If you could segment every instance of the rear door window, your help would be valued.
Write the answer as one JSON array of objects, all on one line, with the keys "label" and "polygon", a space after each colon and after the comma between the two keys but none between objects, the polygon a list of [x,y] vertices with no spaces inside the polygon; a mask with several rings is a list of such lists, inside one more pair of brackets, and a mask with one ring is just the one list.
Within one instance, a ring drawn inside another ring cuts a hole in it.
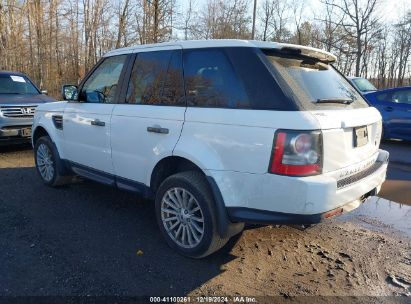
[{"label": "rear door window", "polygon": [[401,90],[394,92],[392,95],[391,101],[397,103],[411,104],[411,90]]},{"label": "rear door window", "polygon": [[383,94],[378,94],[376,97],[377,100],[380,101],[390,101],[390,94],[388,93],[381,93]]},{"label": "rear door window", "polygon": [[186,50],[184,56],[184,73],[188,106],[209,107],[238,108],[250,108],[250,103],[243,84],[236,74],[226,54],[220,49],[198,49],[196,50]]},{"label": "rear door window", "polygon": [[181,55],[181,50],[169,50],[163,51],[143,52],[138,54],[131,73],[126,98],[126,103],[133,104],[162,105],[166,105],[185,106],[182,70]]}]

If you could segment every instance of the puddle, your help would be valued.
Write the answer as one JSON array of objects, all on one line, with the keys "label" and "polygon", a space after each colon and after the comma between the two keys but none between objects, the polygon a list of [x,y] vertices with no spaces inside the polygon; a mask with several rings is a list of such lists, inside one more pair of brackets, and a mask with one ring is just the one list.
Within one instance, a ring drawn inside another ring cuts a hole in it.
[{"label": "puddle", "polygon": [[398,230],[404,233],[409,237],[411,237],[411,206],[391,201],[378,197],[372,197],[355,210],[340,217],[343,220],[352,219],[358,220],[367,225],[375,228],[390,228]]}]

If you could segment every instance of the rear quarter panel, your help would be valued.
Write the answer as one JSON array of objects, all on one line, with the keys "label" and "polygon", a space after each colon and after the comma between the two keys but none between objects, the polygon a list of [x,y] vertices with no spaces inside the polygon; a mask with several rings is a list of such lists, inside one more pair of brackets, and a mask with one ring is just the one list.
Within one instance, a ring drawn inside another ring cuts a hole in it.
[{"label": "rear quarter panel", "polygon": [[184,125],[181,136],[174,150],[173,155],[184,157],[191,160],[204,170],[226,170],[250,173],[267,173],[272,151],[274,136],[276,129],[314,130],[319,127],[317,122],[309,112],[250,110],[207,108],[192,108],[188,107],[186,112]]}]

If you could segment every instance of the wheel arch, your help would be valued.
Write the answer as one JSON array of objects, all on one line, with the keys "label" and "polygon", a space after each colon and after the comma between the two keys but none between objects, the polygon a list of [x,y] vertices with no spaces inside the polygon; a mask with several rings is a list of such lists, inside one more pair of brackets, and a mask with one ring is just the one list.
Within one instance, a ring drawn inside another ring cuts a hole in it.
[{"label": "wheel arch", "polygon": [[167,156],[159,161],[154,168],[151,174],[150,183],[150,191],[155,194],[161,183],[168,177],[179,172],[190,171],[196,171],[203,174],[212,193],[214,200],[217,214],[218,232],[221,237],[230,237],[242,231],[244,224],[242,223],[232,223],[229,218],[221,191],[213,177],[209,176],[201,169],[199,165],[188,159],[180,156]]},{"label": "wheel arch", "polygon": [[43,126],[39,125],[38,127],[37,125],[33,132],[32,138],[32,142],[33,146],[34,146],[36,142],[39,138],[45,136],[49,136],[50,138],[50,134],[49,133]]},{"label": "wheel arch", "polygon": [[205,176],[206,176],[205,172],[196,164],[192,161],[186,158],[178,156],[174,156],[170,155],[172,156],[167,156],[158,161],[154,167],[151,173],[150,180],[150,189],[154,194],[158,188],[163,181],[168,177],[174,174],[185,171],[196,171],[200,172]]}]

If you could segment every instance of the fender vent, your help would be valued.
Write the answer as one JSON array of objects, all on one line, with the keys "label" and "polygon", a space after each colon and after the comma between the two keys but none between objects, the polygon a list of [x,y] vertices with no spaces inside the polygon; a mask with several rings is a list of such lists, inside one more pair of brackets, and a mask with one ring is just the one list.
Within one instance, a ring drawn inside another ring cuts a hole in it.
[{"label": "fender vent", "polygon": [[53,115],[52,118],[53,123],[56,128],[60,130],[64,129],[63,128],[63,116],[61,115]]}]

